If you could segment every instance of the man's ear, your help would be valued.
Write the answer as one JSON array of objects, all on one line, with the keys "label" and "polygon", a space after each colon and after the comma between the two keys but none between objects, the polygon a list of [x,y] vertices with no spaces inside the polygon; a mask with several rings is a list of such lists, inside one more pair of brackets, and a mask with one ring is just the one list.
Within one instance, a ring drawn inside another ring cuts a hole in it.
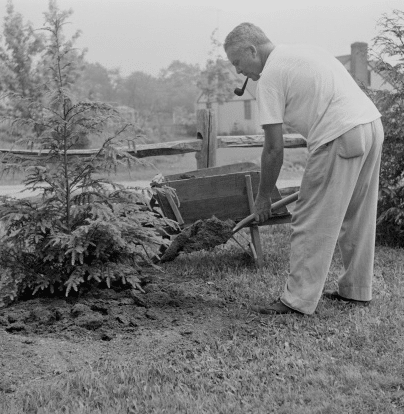
[{"label": "man's ear", "polygon": [[257,48],[253,45],[251,45],[250,44],[249,49],[251,52],[253,58],[255,58],[257,56],[258,52]]}]

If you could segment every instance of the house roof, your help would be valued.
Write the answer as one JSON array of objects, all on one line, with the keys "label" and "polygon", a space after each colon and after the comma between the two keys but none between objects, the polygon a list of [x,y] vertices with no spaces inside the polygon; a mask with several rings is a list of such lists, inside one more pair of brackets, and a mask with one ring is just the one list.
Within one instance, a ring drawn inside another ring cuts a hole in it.
[{"label": "house roof", "polygon": [[340,56],[336,56],[336,57],[341,63],[345,65],[346,64],[351,61],[351,55],[344,55]]},{"label": "house roof", "polygon": [[[369,60],[368,61],[368,67],[367,65],[368,70],[378,74],[385,84],[390,85],[390,83],[388,79],[382,74],[384,73],[377,72],[376,67],[377,63],[375,61]],[[344,55],[335,57],[346,67],[348,71],[350,71],[351,59],[351,55]]]}]

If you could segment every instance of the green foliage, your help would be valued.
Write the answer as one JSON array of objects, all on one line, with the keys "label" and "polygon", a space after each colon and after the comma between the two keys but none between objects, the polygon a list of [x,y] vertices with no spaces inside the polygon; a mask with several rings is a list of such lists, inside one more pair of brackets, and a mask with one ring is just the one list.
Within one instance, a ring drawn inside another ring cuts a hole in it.
[{"label": "green foliage", "polygon": [[[65,321],[62,347],[55,346],[55,324],[46,330],[54,334],[38,342],[37,336],[9,336],[10,347],[14,345],[16,353],[10,352],[5,340],[3,359],[7,361],[5,375],[15,392],[5,391],[0,399],[0,413],[125,413],[266,414],[271,413],[327,414],[356,413],[402,414],[404,406],[402,349],[404,296],[404,250],[378,246],[375,257],[374,297],[371,306],[365,308],[322,298],[314,315],[261,316],[252,314],[249,309],[251,305],[269,303],[282,292],[287,274],[291,230],[289,224],[260,228],[265,258],[264,272],[257,272],[251,260],[242,259],[241,248],[233,241],[213,252],[196,252],[191,255],[183,255],[168,265],[167,276],[161,286],[175,305],[165,307],[158,320],[150,320],[146,315],[140,325],[151,329],[125,329],[125,336],[130,339],[108,341],[108,356],[100,339],[74,340],[81,335]],[[334,288],[342,265],[340,256],[336,251],[326,288]],[[8,313],[22,317],[24,308],[20,307]],[[21,360],[26,364],[22,373],[10,367],[21,367]],[[28,349],[39,358],[25,358]],[[8,379],[7,372],[14,373],[15,383]],[[155,289],[144,297],[156,297]],[[65,340],[70,328],[72,341]],[[53,362],[38,364],[38,359]],[[138,316],[144,312],[134,310]],[[8,386],[4,380],[3,391]]]},{"label": "green foliage", "polygon": [[159,77],[159,81],[164,92],[163,96],[165,109],[167,109],[180,111],[188,115],[195,114],[195,101],[199,91],[197,84],[201,71],[199,65],[194,65],[175,60],[166,68],[161,70]]},{"label": "green foliage", "polygon": [[220,53],[222,46],[216,37],[216,33],[217,29],[215,29],[211,36],[212,49],[211,50],[205,68],[201,73],[198,83],[199,88],[205,96],[207,100],[206,104],[207,108],[212,108],[212,103],[216,102],[220,104],[225,102],[233,96],[235,83],[230,78],[229,72],[226,67],[226,62]]},{"label": "green foliage", "polygon": [[383,117],[383,123],[385,131],[385,141],[383,149],[380,182],[380,188],[378,226],[378,240],[383,243],[400,246],[404,246],[404,141],[403,137],[404,127],[404,11],[394,10],[391,16],[384,14],[378,23],[380,31],[378,36],[374,39],[373,50],[373,58],[376,64],[375,69],[392,87],[392,89],[379,91],[375,94],[375,102]]},{"label": "green foliage", "polygon": [[180,106],[181,107],[175,107],[173,113],[174,121],[175,125],[179,126],[183,128],[183,134],[189,136],[197,136],[196,117],[196,112],[187,112],[184,107]]},{"label": "green foliage", "polygon": [[[200,92],[196,84],[200,76],[200,66],[175,60],[156,77],[136,69],[127,76],[122,76],[117,68],[110,70],[97,63],[90,63],[85,60],[85,50],[81,53],[73,47],[80,34],[78,30],[70,40],[60,39],[69,50],[69,64],[71,91],[79,100],[85,100],[107,102],[121,107],[126,106],[136,112],[136,121],[143,126],[148,142],[173,140],[173,133],[184,133],[195,136],[194,103]],[[45,43],[44,35],[33,28],[30,23],[24,23],[21,13],[16,13],[10,1],[7,7],[3,25],[3,43],[0,37],[0,94],[13,92],[33,100],[42,100],[44,91],[41,86],[51,80],[54,75],[50,70],[49,56],[43,54]],[[28,117],[30,112],[35,110],[35,106],[28,106],[26,101],[22,101],[17,104],[3,99],[0,103],[0,114],[16,117]],[[0,142],[14,143],[19,138],[35,131],[31,131],[28,124],[12,129],[4,123],[0,135]],[[48,24],[54,20],[57,7],[55,0],[51,0],[45,18]],[[75,148],[85,148],[98,145],[94,136],[89,136],[86,141],[79,141]],[[63,11],[65,22],[72,14],[72,10]],[[178,117],[175,112],[179,112],[185,116]]]},{"label": "green foliage", "polygon": [[140,71],[130,73],[132,74],[120,80],[117,86],[119,97],[120,95],[120,100],[123,104],[132,108],[142,113],[148,111],[152,112],[158,110],[159,104],[159,100],[157,87],[157,83],[154,78],[150,75]]},{"label": "green foliage", "polygon": [[24,96],[38,97],[38,88],[40,81],[40,75],[34,61],[44,49],[43,38],[40,34],[35,33],[30,23],[24,23],[22,15],[15,12],[12,2],[8,1],[6,9],[6,14],[4,18],[3,34],[4,40],[3,45],[0,45],[0,55],[1,75],[0,90],[19,93]]},{"label": "green foliage", "polygon": [[135,71],[125,77],[121,76],[118,69],[108,70],[99,64],[86,63],[81,77],[76,83],[75,92],[79,97],[93,101],[115,102],[127,112],[132,111],[137,121],[145,131],[148,141],[161,141],[165,140],[167,126],[180,125],[191,135],[195,135],[194,103],[199,91],[196,85],[200,72],[199,66],[185,63],[177,60],[171,63],[168,67],[161,70],[158,78],[140,71]]},{"label": "green foliage", "polygon": [[[71,91],[77,74],[77,54],[70,41],[63,41],[62,29],[70,13],[59,11],[55,3],[51,1],[45,29],[49,34],[44,61],[49,62],[49,78],[45,87],[42,101],[38,102],[17,94],[9,94],[7,98],[14,102],[22,102],[37,109],[28,116],[14,118],[13,123],[16,127],[27,125],[37,131],[36,136],[27,138],[24,144],[41,149],[41,156],[31,159],[25,159],[15,155],[3,155],[2,168],[4,173],[21,170],[26,172],[24,182],[26,189],[40,191],[41,197],[18,200],[5,198],[0,206],[0,219],[4,227],[0,250],[0,289],[2,293],[12,299],[27,291],[34,294],[40,290],[64,291],[67,296],[71,290],[78,290],[83,283],[104,282],[109,286],[114,280],[136,286],[137,274],[144,264],[149,263],[154,250],[163,244],[164,227],[174,225],[154,212],[149,205],[147,194],[128,190],[106,178],[120,166],[131,167],[140,162],[126,151],[133,148],[137,132],[133,125],[122,123],[118,113],[112,106],[101,103],[76,101]],[[81,157],[68,154],[70,149],[90,134],[102,136],[104,140],[100,148]],[[105,137],[104,132],[111,124],[119,127],[110,135]]]},{"label": "green foliage", "polygon": [[85,62],[84,68],[80,79],[75,84],[75,95],[84,100],[96,101],[111,102],[116,100],[116,82],[120,77],[118,69],[109,70],[98,63],[93,63]]},{"label": "green foliage", "polygon": [[[31,24],[24,22],[21,14],[16,12],[11,1],[8,1],[6,8],[6,12],[3,25],[3,40],[0,45],[0,94],[11,92],[35,100],[41,100],[40,85],[43,79],[43,74],[39,57],[44,49],[44,40],[42,35],[35,32]],[[2,100],[0,107],[0,115],[7,116],[28,117],[36,108],[27,105],[24,100],[13,106],[10,100]],[[16,140],[19,137],[33,132],[27,128],[22,128],[19,131],[13,130],[11,135],[7,126],[1,129],[1,135],[3,140],[11,142]]]},{"label": "green foliage", "polygon": [[[45,99],[46,90],[42,86],[55,81],[55,74],[53,70],[52,61],[54,52],[48,47],[45,51],[45,35],[34,30],[30,23],[24,23],[22,15],[15,12],[11,1],[9,1],[3,27],[4,39],[4,46],[0,48],[0,66],[2,75],[0,75],[0,90],[6,94],[13,93],[20,97],[25,98],[18,101],[10,99],[3,99],[3,104],[0,108],[0,115],[16,118],[30,119],[40,116],[40,105],[32,105],[31,102],[39,102]],[[64,74],[72,85],[80,78],[83,66],[85,51],[78,53],[73,47],[81,32],[76,32],[71,39],[65,40],[59,29],[61,46],[60,53],[61,57],[68,52],[69,60],[63,68]],[[10,124],[4,124],[2,136],[2,140],[8,142],[14,142],[19,138],[36,134],[29,122],[20,123],[18,128],[10,128]],[[59,11],[55,0],[49,0],[49,11],[44,13],[46,24],[56,26],[59,13],[63,18],[62,25],[66,24],[66,19],[72,15],[72,11]],[[88,146],[88,139],[77,140],[76,148],[82,148]],[[49,31],[51,27],[44,27],[44,31]]]}]

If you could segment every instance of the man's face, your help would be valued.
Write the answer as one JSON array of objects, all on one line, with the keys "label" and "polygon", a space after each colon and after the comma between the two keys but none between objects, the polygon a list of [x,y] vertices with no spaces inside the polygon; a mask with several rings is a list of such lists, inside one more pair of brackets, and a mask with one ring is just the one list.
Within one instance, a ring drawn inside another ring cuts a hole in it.
[{"label": "man's face", "polygon": [[229,60],[235,68],[238,74],[242,73],[245,76],[250,78],[255,81],[258,80],[263,69],[256,48],[253,46],[249,46],[251,47],[241,48],[229,47],[226,51],[227,56]]}]

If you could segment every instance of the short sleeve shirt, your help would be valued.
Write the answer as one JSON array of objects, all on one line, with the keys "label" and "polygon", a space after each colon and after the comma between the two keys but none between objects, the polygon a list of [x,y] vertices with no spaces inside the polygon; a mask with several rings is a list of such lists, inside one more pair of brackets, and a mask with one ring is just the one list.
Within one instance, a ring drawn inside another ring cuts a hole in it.
[{"label": "short sleeve shirt", "polygon": [[326,51],[315,46],[299,45],[279,45],[274,48],[267,60],[257,85],[257,99],[260,125],[280,123],[285,123],[293,128],[307,139],[308,149],[311,153],[320,146],[329,142],[356,126],[373,121],[381,116],[374,104],[360,88],[343,65],[336,58]]}]

